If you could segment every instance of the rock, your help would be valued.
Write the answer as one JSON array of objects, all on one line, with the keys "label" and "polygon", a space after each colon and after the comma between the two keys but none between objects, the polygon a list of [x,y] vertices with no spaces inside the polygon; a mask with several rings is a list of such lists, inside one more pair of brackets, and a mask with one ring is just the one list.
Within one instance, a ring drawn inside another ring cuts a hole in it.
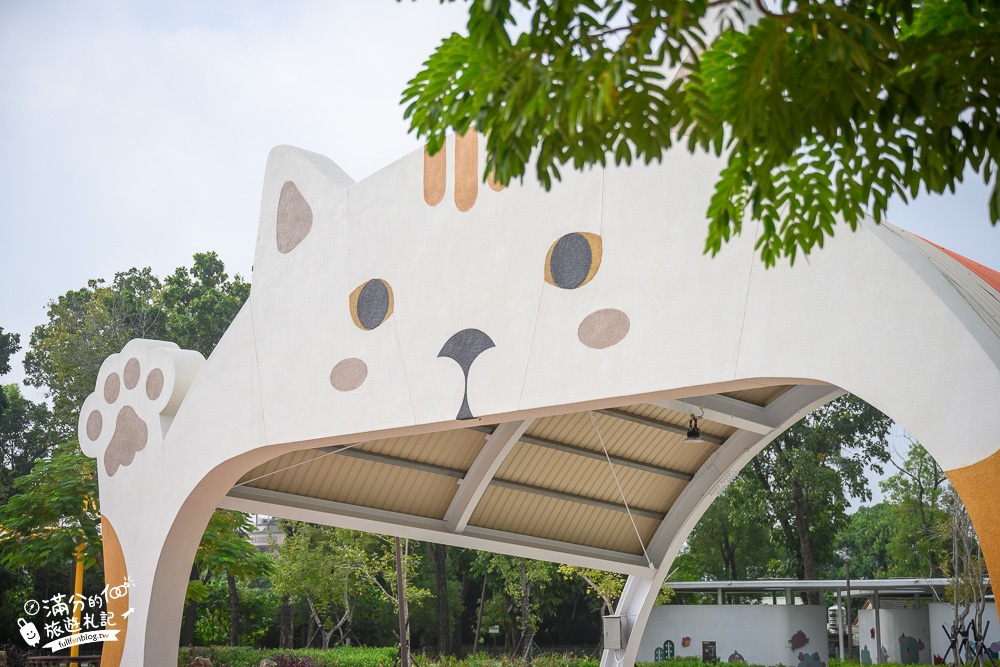
[{"label": "rock", "polygon": [[212,667],[212,663],[208,658],[204,657],[195,657],[194,660],[186,667]]},{"label": "rock", "polygon": [[274,660],[269,658],[264,658],[260,663],[259,667],[278,667],[278,663]]}]

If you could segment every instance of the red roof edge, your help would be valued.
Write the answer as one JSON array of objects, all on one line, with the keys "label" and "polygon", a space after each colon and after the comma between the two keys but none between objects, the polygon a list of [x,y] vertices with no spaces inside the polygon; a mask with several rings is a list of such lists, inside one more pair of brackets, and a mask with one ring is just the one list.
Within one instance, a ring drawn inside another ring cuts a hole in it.
[{"label": "red roof edge", "polygon": [[974,261],[945,248],[922,237],[915,235],[918,238],[942,251],[960,263],[991,287],[995,291],[1000,292],[1000,272],[987,266]]}]

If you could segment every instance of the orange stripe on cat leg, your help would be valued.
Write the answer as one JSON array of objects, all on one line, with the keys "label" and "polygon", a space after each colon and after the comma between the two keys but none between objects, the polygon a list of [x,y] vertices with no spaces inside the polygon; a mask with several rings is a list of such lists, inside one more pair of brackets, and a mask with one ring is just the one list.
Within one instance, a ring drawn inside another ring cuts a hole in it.
[{"label": "orange stripe on cat leg", "polygon": [[431,157],[425,145],[423,170],[423,194],[425,202],[434,207],[443,200],[445,194],[447,169],[446,152],[446,146],[442,146],[438,153]]},{"label": "orange stripe on cat leg", "polygon": [[991,580],[995,582],[1000,580],[1000,502],[998,502],[996,489],[1000,483],[1000,449],[988,458],[966,467],[945,472],[965,506],[972,521],[982,549]]},{"label": "orange stripe on cat leg", "polygon": [[464,135],[455,137],[455,202],[458,209],[464,212],[470,210],[477,200],[479,179],[478,166],[478,133],[471,129]]},{"label": "orange stripe on cat leg", "polygon": [[[101,515],[105,580],[109,591],[113,588],[121,586],[127,579],[127,570],[123,552],[117,535],[107,516]],[[122,616],[128,609],[129,597],[127,587],[124,596],[108,600],[108,611],[114,614],[108,621],[116,624],[108,630],[118,630],[117,641],[108,641],[103,643],[101,663],[102,667],[120,667],[127,633],[128,618]]]}]

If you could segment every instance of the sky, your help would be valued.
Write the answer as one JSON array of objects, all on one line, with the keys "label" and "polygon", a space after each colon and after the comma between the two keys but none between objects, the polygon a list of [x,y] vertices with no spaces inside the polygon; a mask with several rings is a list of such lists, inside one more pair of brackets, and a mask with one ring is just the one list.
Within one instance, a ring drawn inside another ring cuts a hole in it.
[{"label": "sky", "polygon": [[[216,250],[230,272],[248,276],[253,255],[264,166],[270,148],[287,143],[329,156],[357,181],[421,145],[402,118],[401,91],[442,38],[464,30],[467,5],[426,0],[307,1],[213,0],[166,2],[4,0],[0,4],[0,282],[0,328],[20,333],[25,347],[34,327],[44,322],[46,303],[94,278],[112,279],[115,272],[148,265],[161,277],[190,264],[193,253]],[[1000,229],[988,225],[986,186],[974,176],[953,196],[920,198],[907,205],[894,201],[888,216],[891,222],[982,263],[1000,269]],[[3,382],[22,381],[21,356]],[[42,395],[28,387],[24,393],[37,401]]]}]

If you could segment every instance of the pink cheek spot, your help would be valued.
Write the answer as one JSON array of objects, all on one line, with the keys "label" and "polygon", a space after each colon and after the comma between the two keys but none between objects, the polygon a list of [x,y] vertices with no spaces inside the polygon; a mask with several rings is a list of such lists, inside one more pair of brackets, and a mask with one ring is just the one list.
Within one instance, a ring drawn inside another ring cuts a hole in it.
[{"label": "pink cheek spot", "polygon": [[331,384],[336,391],[346,392],[355,390],[363,384],[367,377],[368,371],[367,365],[363,360],[356,358],[347,358],[337,363],[333,368],[330,374],[330,380]]},{"label": "pink cheek spot", "polygon": [[578,339],[586,346],[593,349],[603,349],[619,343],[628,333],[630,326],[630,320],[624,312],[616,309],[602,309],[590,314],[581,321],[578,330]]}]

